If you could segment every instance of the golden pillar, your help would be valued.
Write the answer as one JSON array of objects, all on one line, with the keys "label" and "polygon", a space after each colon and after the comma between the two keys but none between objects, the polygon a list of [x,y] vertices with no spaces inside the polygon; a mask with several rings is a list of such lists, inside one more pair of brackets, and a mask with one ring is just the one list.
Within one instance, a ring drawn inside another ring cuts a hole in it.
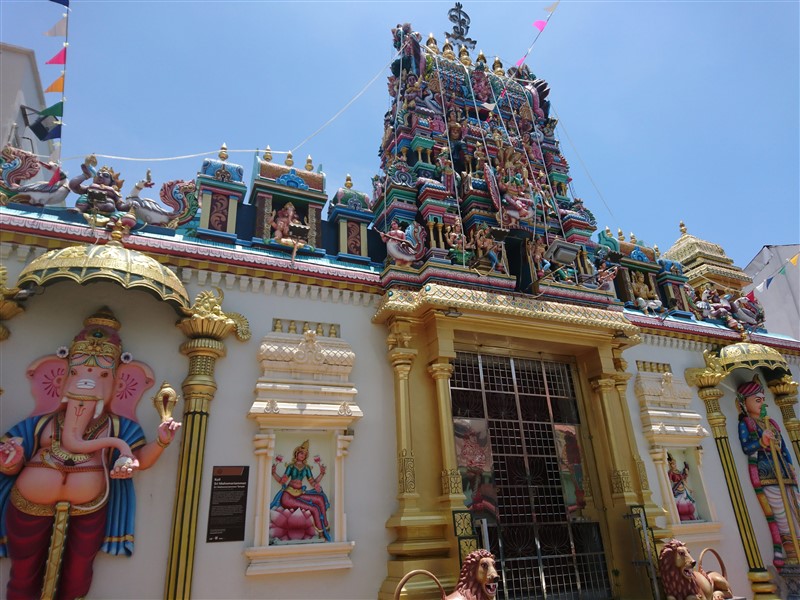
[{"label": "golden pillar", "polygon": [[226,355],[223,340],[235,330],[237,339],[246,340],[250,337],[246,319],[237,313],[224,314],[221,309],[222,295],[215,296],[210,292],[202,292],[187,312],[189,316],[180,320],[176,325],[190,339],[180,347],[180,352],[189,358],[189,371],[182,388],[185,401],[183,428],[176,497],[173,512],[173,519],[166,573],[165,596],[168,600],[189,598],[191,593],[200,491],[204,459],[204,452],[210,407],[217,388],[214,376],[216,360]]},{"label": "golden pillar", "polygon": [[749,568],[748,577],[750,581],[754,600],[777,599],[777,586],[770,581],[770,576],[763,563],[745,501],[739,477],[736,470],[726,426],[726,417],[721,411],[719,402],[725,393],[717,387],[727,374],[722,371],[709,367],[705,369],[688,369],[686,373],[687,382],[696,386],[699,398],[704,402],[708,421],[710,425],[722,466],[738,529]]},{"label": "golden pillar", "polygon": [[429,364],[428,371],[435,381],[442,452],[442,500],[443,507],[449,516],[451,510],[465,510],[465,497],[463,493],[461,475],[459,471],[455,451],[455,442],[449,381],[455,368],[445,358]]},{"label": "golden pillar", "polygon": [[[438,573],[449,573],[455,571],[449,556],[453,545],[446,532],[448,526],[452,527],[450,513],[445,517],[441,511],[423,511],[420,506],[420,494],[417,487],[417,475],[412,434],[412,406],[410,393],[409,376],[418,353],[417,349],[409,347],[412,340],[412,323],[410,319],[396,318],[390,322],[387,343],[389,348],[388,357],[393,371],[396,418],[396,439],[398,455],[398,508],[385,525],[396,531],[397,538],[387,547],[392,557],[388,564],[388,572],[378,596],[380,600],[393,598],[395,588],[403,576],[411,570],[422,568]],[[418,578],[407,584],[401,598],[428,598],[436,588],[428,579]],[[443,585],[450,586],[454,579],[446,576]]]},{"label": "golden pillar", "polygon": [[787,432],[794,450],[796,461],[800,460],[800,422],[796,415],[794,406],[797,402],[798,398],[798,383],[792,380],[791,376],[785,374],[781,379],[769,381],[767,385],[774,396],[774,402],[781,410],[784,427]]},{"label": "golden pillar", "polygon": [[7,269],[4,265],[0,265],[0,341],[5,341],[10,336],[10,332],[3,322],[10,319],[24,311],[23,308],[15,298],[22,291],[18,288],[7,288],[6,285],[8,278]]}]

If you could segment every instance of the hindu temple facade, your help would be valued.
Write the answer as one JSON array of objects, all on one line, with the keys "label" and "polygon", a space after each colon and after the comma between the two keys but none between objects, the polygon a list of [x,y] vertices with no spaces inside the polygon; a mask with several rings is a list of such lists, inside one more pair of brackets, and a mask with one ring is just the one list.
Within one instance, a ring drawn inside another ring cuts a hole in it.
[{"label": "hindu temple facade", "polygon": [[[480,547],[492,551],[499,571],[497,598],[664,598],[658,555],[666,540],[680,538],[697,558],[706,546],[718,550],[736,597],[787,598],[800,594],[796,466],[800,453],[800,425],[795,412],[800,342],[764,330],[764,314],[755,296],[742,294],[750,279],[715,243],[694,237],[682,222],[667,252],[599,226],[590,210],[570,190],[570,173],[549,108],[547,82],[526,69],[488,59],[455,33],[440,43],[402,24],[390,32],[397,55],[387,80],[390,99],[371,193],[358,192],[349,177],[334,190],[310,157],[258,155],[251,177],[222,150],[186,178],[165,182],[156,201],[149,176],[122,190],[122,174],[88,156],[79,175],[56,180],[26,151],[9,146],[2,153],[2,430],[6,432],[0,452],[0,556],[7,597],[222,598],[392,598],[405,573],[424,568],[452,590],[464,557]],[[439,598],[434,581],[420,576],[406,583],[400,598]],[[25,191],[37,180],[49,180],[52,190]],[[50,207],[48,193],[67,201],[72,208]]]}]

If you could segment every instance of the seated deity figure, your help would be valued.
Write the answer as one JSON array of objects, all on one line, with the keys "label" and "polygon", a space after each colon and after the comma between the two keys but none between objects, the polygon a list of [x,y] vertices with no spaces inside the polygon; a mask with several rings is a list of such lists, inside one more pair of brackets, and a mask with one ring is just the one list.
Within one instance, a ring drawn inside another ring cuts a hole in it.
[{"label": "seated deity figure", "polygon": [[637,271],[633,273],[633,279],[631,283],[637,306],[644,314],[655,314],[662,310],[662,303],[657,297],[650,287],[646,283],[644,273]]},{"label": "seated deity figure", "polygon": [[787,561],[796,563],[798,559],[795,545],[800,537],[800,497],[796,473],[792,463],[791,456],[782,436],[778,423],[767,416],[764,389],[757,375],[753,380],[738,386],[736,396],[740,411],[738,430],[742,449],[748,457],[748,470],[751,482],[767,521],[773,543],[773,564],[779,571]]},{"label": "seated deity figure", "polygon": [[62,347],[57,354],[34,361],[27,373],[36,404],[33,415],[11,428],[0,440],[0,555],[12,559],[6,597],[10,600],[40,598],[45,583],[60,574],[55,597],[71,599],[85,597],[90,588],[95,556],[101,550],[113,555],[133,554],[135,499],[132,478],[134,472],[152,467],[175,436],[180,424],[165,413],[154,442],[147,443],[142,428],[133,419],[137,402],[154,381],[152,370],[123,351],[118,331],[121,325],[106,307],[85,320],[84,327],[68,347]]}]

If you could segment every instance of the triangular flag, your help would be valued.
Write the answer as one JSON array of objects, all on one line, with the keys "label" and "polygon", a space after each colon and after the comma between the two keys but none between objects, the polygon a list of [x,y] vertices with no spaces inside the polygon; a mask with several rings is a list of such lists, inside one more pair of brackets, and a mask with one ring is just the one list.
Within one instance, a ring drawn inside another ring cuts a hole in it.
[{"label": "triangular flag", "polygon": [[71,0],[49,0],[51,1],[58,4],[62,5],[66,7],[69,7],[69,1]]},{"label": "triangular flag", "polygon": [[533,26],[536,28],[541,32],[543,31],[547,23],[547,22],[542,20],[538,20],[533,23]]},{"label": "triangular flag", "polygon": [[525,55],[515,63],[516,67],[521,67],[525,60],[527,56],[528,55]]},{"label": "triangular flag", "polygon": [[63,116],[63,101],[61,101],[39,112],[39,115],[43,117],[46,116],[60,117]]},{"label": "triangular flag", "polygon": [[765,288],[765,283],[767,282],[763,282],[757,286],[756,286],[755,290],[759,292],[763,292]]},{"label": "triangular flag", "polygon": [[50,180],[49,179],[48,185],[52,186],[56,184],[59,180],[60,176],[60,168],[56,168],[54,171],[53,175]]},{"label": "triangular flag", "polygon": [[786,273],[786,265],[783,265],[780,269],[778,273],[779,274],[785,275]]},{"label": "triangular flag", "polygon": [[547,12],[551,14],[555,11],[560,1],[561,0],[558,0],[553,4],[543,9]]},{"label": "triangular flag", "polygon": [[490,111],[493,111],[496,106],[496,103],[482,103],[481,106],[486,109]]},{"label": "triangular flag", "polygon": [[765,288],[768,289],[774,277],[770,277],[766,279],[765,284]]},{"label": "triangular flag", "polygon": [[798,262],[798,258],[800,257],[800,253],[798,253],[789,260],[789,262],[795,266],[797,266]]},{"label": "triangular flag", "polygon": [[54,127],[42,138],[42,142],[43,141],[61,138],[61,123],[59,123]]},{"label": "triangular flag", "polygon": [[505,95],[507,90],[505,89],[503,89],[499,97],[499,100],[503,99]]},{"label": "triangular flag", "polygon": [[44,90],[45,93],[56,92],[62,92],[63,94],[64,88],[64,75],[62,74],[59,78],[54,81],[48,88]]},{"label": "triangular flag", "polygon": [[754,290],[751,290],[747,295],[746,293],[746,298],[752,302],[753,302],[756,300]]},{"label": "triangular flag", "polygon": [[66,64],[66,52],[67,48],[63,47],[56,55],[44,64],[51,65],[62,65]]},{"label": "triangular flag", "polygon": [[61,36],[63,37],[67,35],[67,18],[65,15],[61,20],[54,25],[51,29],[44,33],[45,36],[50,36],[52,37]]}]

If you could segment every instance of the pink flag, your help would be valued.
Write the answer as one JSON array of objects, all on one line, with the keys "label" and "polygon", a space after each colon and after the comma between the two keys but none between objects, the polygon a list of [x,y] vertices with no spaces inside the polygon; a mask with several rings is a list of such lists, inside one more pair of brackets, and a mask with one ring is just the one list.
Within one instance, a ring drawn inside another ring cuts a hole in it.
[{"label": "pink flag", "polygon": [[515,63],[516,67],[521,67],[525,60],[527,55],[525,56],[524,56]]},{"label": "pink flag", "polygon": [[53,173],[53,175],[50,180],[49,179],[48,185],[52,186],[56,184],[59,181],[60,177],[60,168],[56,168]]},{"label": "pink flag", "polygon": [[66,65],[66,49],[68,48],[64,47],[52,58],[44,64],[51,65]]},{"label": "pink flag", "polygon": [[536,28],[541,32],[543,31],[547,23],[546,21],[539,20],[535,22],[534,21],[533,26]]}]

